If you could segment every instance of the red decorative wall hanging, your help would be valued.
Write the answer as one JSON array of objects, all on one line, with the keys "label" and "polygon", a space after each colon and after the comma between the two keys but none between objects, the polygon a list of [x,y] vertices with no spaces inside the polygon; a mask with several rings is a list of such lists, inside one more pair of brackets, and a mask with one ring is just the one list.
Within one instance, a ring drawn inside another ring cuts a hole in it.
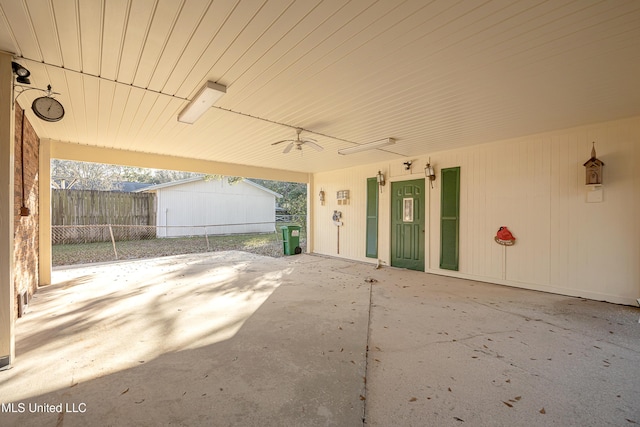
[{"label": "red decorative wall hanging", "polygon": [[510,246],[514,244],[516,239],[508,229],[506,226],[501,226],[498,230],[496,235],[494,239],[499,244],[507,246]]}]

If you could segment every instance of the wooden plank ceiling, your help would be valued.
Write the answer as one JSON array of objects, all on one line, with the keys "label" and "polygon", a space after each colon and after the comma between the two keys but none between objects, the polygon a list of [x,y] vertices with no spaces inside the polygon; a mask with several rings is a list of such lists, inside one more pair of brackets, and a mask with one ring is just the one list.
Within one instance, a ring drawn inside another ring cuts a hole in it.
[{"label": "wooden plank ceiling", "polygon": [[[324,0],[0,0],[0,49],[15,54],[16,60],[32,72],[32,85],[43,89],[50,83],[67,111],[64,120],[52,124],[36,119],[29,108],[38,91],[26,91],[18,98],[40,137],[67,142],[307,172],[324,171],[374,162],[407,158],[442,150],[640,114],[640,2],[636,0],[522,0],[433,0]],[[227,94],[193,125],[179,123],[176,116],[208,79],[227,86]],[[294,137],[296,126],[305,129],[304,136],[316,139],[325,150],[282,153],[285,144],[272,147],[271,142]],[[388,149],[339,156],[336,150],[390,136],[398,141]]]}]

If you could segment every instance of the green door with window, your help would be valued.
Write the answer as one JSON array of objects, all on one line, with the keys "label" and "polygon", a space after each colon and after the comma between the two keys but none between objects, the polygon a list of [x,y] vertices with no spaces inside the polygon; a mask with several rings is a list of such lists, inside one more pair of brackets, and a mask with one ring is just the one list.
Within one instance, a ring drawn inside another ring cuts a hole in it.
[{"label": "green door with window", "polygon": [[395,182],[391,184],[392,195],[391,200],[392,209],[391,216],[391,266],[423,271],[425,267],[425,179],[416,180]]}]

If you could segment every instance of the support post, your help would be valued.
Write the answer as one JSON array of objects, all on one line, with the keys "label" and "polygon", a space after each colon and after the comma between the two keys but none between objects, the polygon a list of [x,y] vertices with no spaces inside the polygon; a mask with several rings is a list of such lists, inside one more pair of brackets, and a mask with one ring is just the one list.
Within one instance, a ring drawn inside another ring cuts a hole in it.
[{"label": "support post", "polygon": [[507,256],[507,247],[506,245],[502,245],[503,249],[502,266],[502,279],[505,280],[506,280],[506,276],[507,262],[506,258]]},{"label": "support post", "polygon": [[0,369],[9,369],[15,357],[15,338],[14,334],[15,314],[14,256],[14,176],[15,172],[14,135],[14,126],[12,86],[13,77],[12,68],[12,56],[5,52],[0,52],[0,212]]},{"label": "support post", "polygon": [[308,178],[307,185],[307,204],[306,227],[306,253],[313,253],[314,249],[314,240],[315,236],[314,229],[315,217],[316,213],[315,212],[317,204],[315,197],[316,188],[314,184],[314,176],[310,174]]},{"label": "support post", "polygon": [[118,255],[116,247],[116,245],[112,228],[111,224],[108,225],[109,229],[110,235],[113,248],[115,256],[115,259],[118,260]]}]

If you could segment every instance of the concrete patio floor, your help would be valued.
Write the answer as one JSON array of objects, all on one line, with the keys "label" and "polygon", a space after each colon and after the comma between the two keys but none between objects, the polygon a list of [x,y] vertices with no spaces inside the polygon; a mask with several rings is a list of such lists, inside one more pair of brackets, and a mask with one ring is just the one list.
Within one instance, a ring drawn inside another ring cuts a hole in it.
[{"label": "concrete patio floor", "polygon": [[57,269],[53,273],[54,285],[40,289],[31,301],[26,316],[16,322],[16,358],[13,369],[0,372],[0,426],[160,426],[363,426],[401,426],[632,426],[640,422],[640,309],[391,268],[374,269],[371,265],[311,255],[275,259],[239,252],[223,252]]}]

